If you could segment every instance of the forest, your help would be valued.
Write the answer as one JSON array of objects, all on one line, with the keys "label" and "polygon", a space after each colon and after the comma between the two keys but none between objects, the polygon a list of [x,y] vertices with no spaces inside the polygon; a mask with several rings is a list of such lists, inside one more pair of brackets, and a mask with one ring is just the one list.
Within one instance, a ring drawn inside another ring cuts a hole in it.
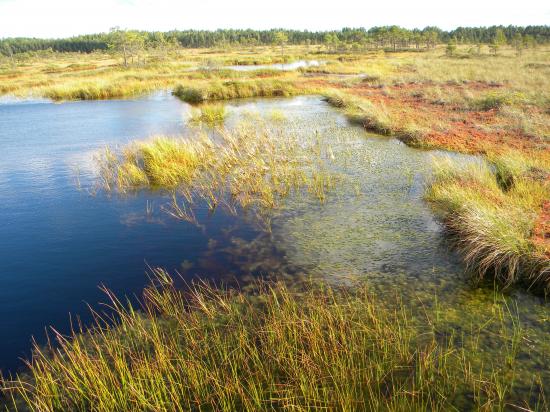
[{"label": "forest", "polygon": [[[309,31],[274,29],[261,31],[248,29],[244,30],[224,29],[214,31],[192,30],[157,32],[131,31],[140,37],[147,44],[155,43],[159,38],[165,39],[168,43],[187,48],[199,48],[264,45],[277,44],[277,33],[283,32],[289,44],[298,45],[323,45],[359,48],[381,48],[404,49],[425,47],[429,48],[438,43],[455,42],[461,44],[489,44],[494,41],[498,33],[503,33],[506,42],[510,44],[519,38],[527,45],[543,44],[550,41],[550,26],[525,26],[459,27],[450,31],[445,31],[435,27],[410,30],[396,26],[373,27],[369,29],[361,28],[344,28],[338,31]],[[112,42],[113,33],[120,31],[117,27],[106,33],[83,35],[61,39],[17,38],[0,39],[0,53],[6,56],[14,54],[51,49],[56,52],[74,52],[89,53],[95,51],[107,50]]]}]

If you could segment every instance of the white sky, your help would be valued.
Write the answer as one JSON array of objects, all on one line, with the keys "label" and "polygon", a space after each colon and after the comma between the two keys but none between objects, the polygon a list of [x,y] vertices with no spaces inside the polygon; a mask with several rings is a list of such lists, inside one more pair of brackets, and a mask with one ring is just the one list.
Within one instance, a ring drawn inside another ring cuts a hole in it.
[{"label": "white sky", "polygon": [[155,30],[187,29],[248,28],[258,29],[281,28],[320,30],[348,27],[367,27],[396,24],[408,28],[422,28],[428,25],[436,25],[443,29],[450,29],[460,26],[486,26],[495,24],[534,25],[550,24],[550,0],[523,0],[519,2],[508,0],[464,0],[460,1],[432,0],[281,0],[79,0],[0,0],[0,37],[63,37],[81,34],[104,32],[115,26],[132,29]]}]

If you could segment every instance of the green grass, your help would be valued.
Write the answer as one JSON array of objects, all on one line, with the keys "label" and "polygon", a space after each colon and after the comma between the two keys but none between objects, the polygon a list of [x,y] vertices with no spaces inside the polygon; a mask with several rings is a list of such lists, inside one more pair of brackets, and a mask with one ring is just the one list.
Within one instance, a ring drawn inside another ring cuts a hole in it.
[{"label": "green grass", "polygon": [[225,106],[220,104],[204,104],[199,107],[193,109],[191,116],[191,123],[203,123],[209,126],[214,126],[223,124],[227,114]]},{"label": "green grass", "polygon": [[493,166],[484,162],[464,167],[449,161],[439,165],[435,178],[428,190],[426,196],[436,207],[454,238],[456,246],[477,277],[481,278],[491,275],[506,286],[522,284],[535,290],[542,290],[547,294],[550,290],[550,263],[548,245],[537,243],[534,238],[535,225],[544,203],[550,198],[550,186],[548,182],[549,169],[529,158],[511,152],[511,153],[493,158]]},{"label": "green grass", "polygon": [[202,410],[206,411],[331,410],[445,411],[452,410],[503,410],[512,406],[545,410],[547,406],[537,388],[536,377],[532,376],[534,387],[519,400],[515,388],[516,347],[523,333],[516,323],[492,338],[502,347],[492,362],[480,363],[475,352],[477,334],[456,338],[439,334],[434,319],[414,320],[406,309],[398,304],[395,309],[384,308],[366,286],[360,284],[352,289],[336,289],[325,284],[309,284],[292,290],[280,283],[258,284],[251,292],[223,291],[203,285],[194,286],[188,294],[178,291],[165,271],[156,270],[153,285],[144,290],[142,312],[108,294],[116,313],[111,321],[97,316],[93,331],[66,337],[55,334],[56,348],[36,348],[27,373],[2,381],[3,390],[14,410],[59,411]]},{"label": "green grass", "polygon": [[[260,119],[252,123],[242,123],[232,131],[221,128],[215,138],[199,131],[192,138],[186,139],[171,138],[159,136],[146,141],[133,142],[115,152],[110,149],[103,151],[97,159],[99,173],[98,186],[106,191],[124,193],[144,189],[158,189],[168,191],[173,194],[171,207],[167,211],[175,217],[194,222],[190,208],[196,207],[195,200],[206,202],[213,211],[219,204],[234,213],[236,207],[249,208],[259,213],[278,207],[283,199],[291,194],[310,195],[323,204],[330,190],[343,181],[340,174],[322,167],[327,162],[324,151],[319,151],[315,139],[303,140],[296,133],[280,133],[281,121],[276,128],[258,127]],[[202,106],[201,117],[218,118],[221,114],[219,106]],[[178,197],[183,200],[183,204],[179,202]]]},{"label": "green grass", "polygon": [[220,100],[225,100],[239,98],[264,97],[288,97],[299,93],[299,89],[290,81],[267,79],[262,79],[258,80],[240,80],[220,82],[212,82],[204,85],[194,86],[179,85],[174,89],[173,94],[182,100],[189,103],[199,103],[207,101]]}]

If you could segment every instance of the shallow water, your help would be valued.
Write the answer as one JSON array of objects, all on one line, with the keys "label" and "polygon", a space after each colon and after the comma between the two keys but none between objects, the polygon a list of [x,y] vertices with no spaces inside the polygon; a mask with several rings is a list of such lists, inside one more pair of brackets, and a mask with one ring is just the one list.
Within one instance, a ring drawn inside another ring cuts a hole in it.
[{"label": "shallow water", "polygon": [[[547,335],[550,330],[550,312],[543,301],[519,290],[505,296],[486,288],[475,288],[468,282],[465,269],[456,255],[449,251],[440,225],[422,198],[425,185],[432,172],[434,158],[453,156],[472,163],[481,159],[438,151],[423,151],[410,148],[394,139],[371,136],[360,128],[349,125],[343,116],[316,96],[285,99],[229,101],[227,127],[233,127],[242,119],[265,121],[288,132],[300,134],[305,142],[314,138],[325,153],[323,167],[341,175],[343,183],[329,195],[324,206],[307,196],[294,196],[286,199],[281,209],[271,214],[272,233],[261,233],[250,216],[231,216],[219,210],[211,216],[204,208],[197,211],[201,227],[169,218],[159,207],[169,201],[162,193],[144,193],[123,197],[88,193],[95,176],[93,156],[100,148],[158,134],[178,135],[190,133],[187,124],[190,107],[165,93],[142,99],[51,104],[0,104],[0,213],[3,229],[0,233],[0,253],[2,257],[0,300],[1,317],[0,368],[17,368],[16,357],[28,354],[31,334],[42,340],[45,325],[54,325],[58,330],[68,331],[68,312],[88,320],[85,302],[95,305],[104,298],[97,286],[103,283],[119,294],[137,294],[147,282],[147,265],[179,272],[187,279],[197,276],[222,281],[277,272],[306,272],[335,283],[367,278],[375,293],[390,305],[399,295],[411,308],[430,307],[441,317],[447,331],[459,333],[492,317],[504,308],[510,308],[529,335],[529,345],[522,346],[523,373],[549,370]],[[488,360],[500,350],[491,329],[480,341]],[[147,203],[154,205],[152,214],[146,213]]]},{"label": "shallow water", "polygon": [[274,70],[291,71],[296,70],[300,68],[315,67],[319,66],[324,63],[314,60],[299,60],[289,63],[266,64],[264,65],[235,65],[223,66],[224,69],[239,71],[245,71],[268,70]]}]

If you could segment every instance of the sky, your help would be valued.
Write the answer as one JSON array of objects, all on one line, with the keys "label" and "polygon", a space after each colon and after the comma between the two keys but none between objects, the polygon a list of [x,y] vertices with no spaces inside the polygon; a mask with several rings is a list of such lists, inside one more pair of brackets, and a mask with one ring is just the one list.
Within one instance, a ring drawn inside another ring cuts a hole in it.
[{"label": "sky", "polygon": [[166,31],[174,29],[197,29],[214,30],[220,28],[247,28],[258,29],[281,28],[317,30],[339,29],[343,27],[367,27],[396,24],[408,28],[422,28],[429,25],[435,25],[445,30],[461,26],[486,26],[495,24],[532,25],[550,24],[550,0],[523,0],[519,2],[508,0],[464,0],[460,1],[432,0],[316,0],[140,0],[0,0],[0,37],[33,37],[54,38],[108,31],[112,27],[157,31]]}]

